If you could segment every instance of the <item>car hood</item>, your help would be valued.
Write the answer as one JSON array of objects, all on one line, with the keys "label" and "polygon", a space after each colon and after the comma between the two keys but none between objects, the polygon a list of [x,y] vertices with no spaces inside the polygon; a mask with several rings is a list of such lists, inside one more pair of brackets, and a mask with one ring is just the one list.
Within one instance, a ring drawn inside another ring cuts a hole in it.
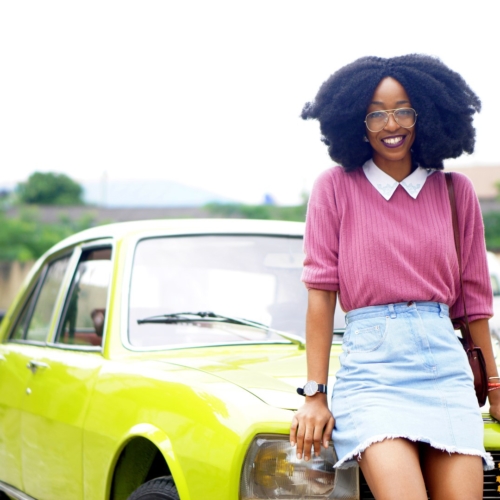
[{"label": "car hood", "polygon": [[[304,399],[296,393],[296,388],[305,384],[307,375],[305,350],[300,350],[296,346],[282,345],[266,345],[252,346],[247,345],[219,348],[213,348],[197,350],[192,350],[188,353],[178,353],[172,358],[162,361],[206,372],[232,383],[250,392],[269,405],[287,409],[296,409],[303,404]],[[333,346],[330,363],[329,394],[335,379],[335,374],[339,367],[338,357],[340,350],[338,346]]]}]

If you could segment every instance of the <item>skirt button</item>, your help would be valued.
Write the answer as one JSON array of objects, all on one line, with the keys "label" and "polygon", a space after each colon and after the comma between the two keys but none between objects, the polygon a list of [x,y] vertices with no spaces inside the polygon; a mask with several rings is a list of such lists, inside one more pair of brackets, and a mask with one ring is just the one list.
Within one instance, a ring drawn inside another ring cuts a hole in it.
[{"label": "skirt button", "polygon": [[413,306],[415,304],[414,301],[409,301],[407,304],[408,307]]}]

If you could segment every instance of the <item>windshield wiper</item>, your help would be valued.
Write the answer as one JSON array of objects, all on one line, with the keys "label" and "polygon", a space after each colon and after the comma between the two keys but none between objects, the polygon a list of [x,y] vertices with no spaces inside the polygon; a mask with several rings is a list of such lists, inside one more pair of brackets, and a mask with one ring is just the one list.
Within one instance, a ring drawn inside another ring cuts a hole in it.
[{"label": "windshield wiper", "polygon": [[304,340],[300,336],[273,329],[261,323],[241,318],[217,314],[209,311],[203,311],[201,312],[183,312],[159,315],[152,316],[136,320],[138,324],[153,323],[173,324],[180,323],[196,323],[201,321],[206,322],[218,322],[234,324],[252,327],[276,334],[286,339],[295,344],[301,349],[305,348]]}]

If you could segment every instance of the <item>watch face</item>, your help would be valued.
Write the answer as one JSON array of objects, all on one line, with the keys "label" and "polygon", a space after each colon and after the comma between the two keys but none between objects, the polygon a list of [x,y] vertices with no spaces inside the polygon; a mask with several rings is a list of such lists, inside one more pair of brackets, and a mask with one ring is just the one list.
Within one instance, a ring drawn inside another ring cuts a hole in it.
[{"label": "watch face", "polygon": [[309,381],[305,384],[304,389],[304,394],[307,396],[311,396],[315,395],[318,391],[318,386],[317,382],[313,381]]}]

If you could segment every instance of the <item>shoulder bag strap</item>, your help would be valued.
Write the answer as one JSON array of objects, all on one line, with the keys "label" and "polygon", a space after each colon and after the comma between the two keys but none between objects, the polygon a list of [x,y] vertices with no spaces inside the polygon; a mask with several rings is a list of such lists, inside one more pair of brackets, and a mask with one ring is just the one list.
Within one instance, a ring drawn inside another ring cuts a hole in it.
[{"label": "shoulder bag strap", "polygon": [[446,172],[445,175],[451,210],[453,226],[455,246],[457,254],[460,278],[461,294],[463,305],[464,317],[466,328],[462,332],[467,349],[473,349],[474,347],[473,341],[470,334],[468,317],[466,309],[463,280],[462,271],[461,249],[459,231],[458,218],[456,204],[456,200],[452,176],[451,172]]}]

